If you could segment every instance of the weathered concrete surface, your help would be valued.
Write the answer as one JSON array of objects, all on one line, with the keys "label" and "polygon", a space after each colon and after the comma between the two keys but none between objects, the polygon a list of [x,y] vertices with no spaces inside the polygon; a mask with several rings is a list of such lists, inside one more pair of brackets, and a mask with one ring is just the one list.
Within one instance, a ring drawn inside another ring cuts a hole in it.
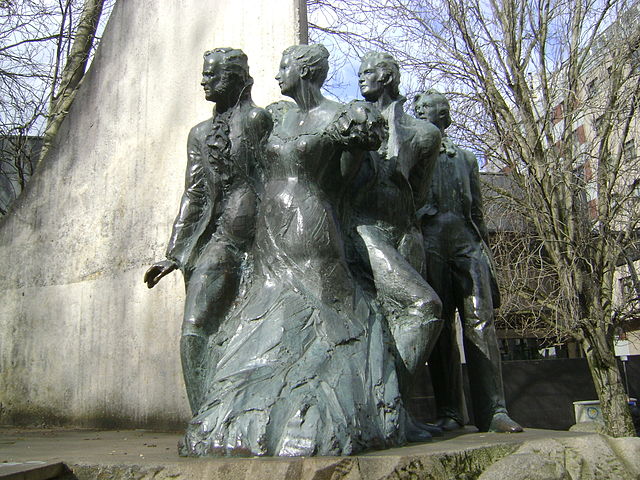
[{"label": "weathered concrete surface", "polygon": [[[180,435],[145,431],[27,430],[0,428],[0,462],[24,462],[29,460],[62,461],[70,468],[77,479],[118,479],[191,480],[215,478],[221,480],[265,480],[269,479],[304,480],[361,480],[394,479],[471,480],[477,478],[492,465],[519,449],[528,454],[527,445],[551,445],[551,451],[557,445],[566,443],[601,446],[599,434],[591,434],[538,430],[528,430],[521,434],[471,433],[468,428],[464,434],[449,434],[430,443],[381,451],[350,457],[242,458],[182,458],[177,456],[177,442]],[[634,452],[627,450],[622,456],[630,457]],[[608,438],[606,442],[622,442]],[[575,480],[581,477],[566,477]]]},{"label": "weathered concrete surface", "polygon": [[480,476],[478,480],[632,480],[640,478],[640,438],[612,438],[598,433],[584,436],[528,440],[511,455],[505,457],[492,465]]},{"label": "weathered concrete surface", "polygon": [[246,50],[255,81],[254,98],[261,106],[280,98],[274,78],[283,48],[298,42],[306,29],[299,0],[256,1],[252,0],[120,0],[115,8],[94,61],[48,159],[40,167],[13,211],[0,224],[0,423],[63,423],[88,426],[126,425],[168,428],[181,426],[188,415],[178,352],[183,295],[181,274],[175,272],[150,292],[142,282],[144,271],[153,261],[162,259],[183,186],[188,128],[209,116],[212,104],[206,102],[200,85],[203,51],[214,47],[231,46]]},{"label": "weathered concrete surface", "polygon": [[602,423],[598,422],[581,422],[571,426],[569,429],[571,431],[580,432],[601,433],[605,433],[605,427]]}]

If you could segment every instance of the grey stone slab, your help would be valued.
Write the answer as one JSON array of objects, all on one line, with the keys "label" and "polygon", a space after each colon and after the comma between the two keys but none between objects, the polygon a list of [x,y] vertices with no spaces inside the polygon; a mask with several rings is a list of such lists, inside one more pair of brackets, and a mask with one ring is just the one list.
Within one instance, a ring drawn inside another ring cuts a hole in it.
[{"label": "grey stone slab", "polygon": [[10,462],[0,464],[0,480],[46,480],[53,479],[62,474],[65,469],[63,462],[25,461],[27,462]]}]

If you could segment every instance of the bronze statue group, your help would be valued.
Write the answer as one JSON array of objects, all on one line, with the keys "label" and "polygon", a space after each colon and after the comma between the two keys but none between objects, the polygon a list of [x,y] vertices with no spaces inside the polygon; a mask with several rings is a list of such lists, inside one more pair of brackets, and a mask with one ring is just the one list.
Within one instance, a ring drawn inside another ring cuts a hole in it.
[{"label": "bronze statue group", "polygon": [[[385,53],[370,52],[362,60],[358,80],[364,100],[341,104],[325,98],[320,91],[329,69],[329,52],[321,45],[299,45],[285,49],[276,78],[282,93],[294,102],[278,102],[262,110],[253,103],[247,56],[239,49],[221,48],[205,52],[202,83],[207,101],[215,102],[213,117],[193,127],[189,135],[185,189],[167,249],[166,259],[153,265],[144,276],[149,289],[174,269],[182,270],[187,291],[180,349],[185,382],[193,417],[179,448],[182,455],[275,455],[286,456],[343,455],[425,441],[443,431],[462,428],[462,373],[454,326],[456,311],[461,320],[475,422],[480,431],[517,432],[523,429],[506,414],[493,312],[499,301],[483,219],[477,162],[473,154],[453,144],[444,133],[450,123],[448,99],[433,89],[415,97],[415,117],[405,113],[397,61]],[[437,423],[433,425],[417,422],[405,408],[420,365],[428,361],[437,403]]]}]

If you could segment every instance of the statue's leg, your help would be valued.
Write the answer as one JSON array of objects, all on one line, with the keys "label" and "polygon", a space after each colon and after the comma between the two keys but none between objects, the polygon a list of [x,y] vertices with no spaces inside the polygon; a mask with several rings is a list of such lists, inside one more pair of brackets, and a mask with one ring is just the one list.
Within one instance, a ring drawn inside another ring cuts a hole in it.
[{"label": "statue's leg", "polygon": [[209,336],[217,331],[237,293],[240,274],[239,260],[229,247],[222,243],[211,243],[201,254],[197,265],[188,281],[181,341],[181,356],[184,380],[191,409],[193,414],[197,413],[205,395],[204,381],[206,374]]},{"label": "statue's leg", "polygon": [[357,229],[367,249],[377,291],[386,309],[390,329],[395,341],[397,349],[410,377],[414,375],[418,366],[425,362],[442,328],[440,300],[433,289],[399,252],[379,228],[367,225],[361,225]]},{"label": "statue's leg", "polygon": [[192,414],[196,414],[202,402],[202,381],[205,374],[203,365],[203,361],[208,341],[206,336],[192,332],[186,333],[183,328],[183,332],[180,343],[181,360],[183,371],[183,377]]},{"label": "statue's leg", "polygon": [[445,307],[443,331],[439,337],[428,361],[436,405],[437,424],[445,430],[454,430],[463,426],[464,422],[462,403],[464,399],[462,383],[462,372],[460,355],[456,336],[454,311]]},{"label": "statue's leg", "polygon": [[472,402],[476,426],[481,431],[491,431],[517,432],[523,429],[507,415],[501,369],[501,361],[495,329],[490,280],[490,267],[481,255],[472,254],[456,263],[458,264],[461,283],[466,286],[460,312],[463,325],[465,353],[469,373]]},{"label": "statue's leg", "polygon": [[[362,225],[356,229],[366,247],[378,298],[384,306],[390,331],[394,339],[399,358],[396,363],[402,397],[406,399],[411,398],[417,367],[425,362],[441,330],[441,304],[439,298],[423,277],[396,248],[388,233],[374,226]],[[442,431],[436,426],[419,423],[407,411],[407,439],[411,442],[422,442],[430,440],[432,435],[441,435]],[[415,242],[404,244],[401,240],[400,247],[407,253],[413,250]],[[414,258],[415,263],[420,264],[420,258]],[[418,244],[422,253],[422,245]]]},{"label": "statue's leg", "polygon": [[[429,369],[436,403],[437,423],[445,430],[454,430],[464,425],[464,420],[462,403],[464,400],[461,361],[457,342],[455,324],[456,300],[454,296],[455,287],[452,283],[452,277],[447,260],[438,249],[429,248],[426,253],[428,278],[430,284],[438,294],[443,304],[443,329],[428,359]],[[428,238],[425,243],[429,246]]]}]

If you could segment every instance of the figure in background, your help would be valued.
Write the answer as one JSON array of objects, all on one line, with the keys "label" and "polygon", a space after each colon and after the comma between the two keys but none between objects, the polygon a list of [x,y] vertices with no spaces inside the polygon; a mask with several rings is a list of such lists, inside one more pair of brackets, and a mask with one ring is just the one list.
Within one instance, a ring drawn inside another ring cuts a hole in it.
[{"label": "figure in background", "polygon": [[346,263],[343,230],[339,220],[339,204],[364,151],[379,148],[382,134],[382,120],[376,110],[362,101],[343,106],[324,97],[320,91],[328,71],[328,51],[321,45],[297,45],[284,50],[277,78],[282,93],[296,102],[271,109],[279,115],[265,151],[268,160],[252,252],[253,268],[248,288],[212,340],[206,398],[196,417],[189,424],[181,450],[182,455],[276,455],[280,456],[347,455],[367,449],[402,445],[405,441],[405,416],[392,354],[387,346],[392,343],[384,318],[371,308]]},{"label": "figure in background", "polygon": [[185,189],[166,253],[167,259],[154,264],[145,274],[144,280],[151,289],[164,276],[178,268],[183,272],[186,290],[185,306],[181,342],[181,356],[184,378],[191,410],[195,414],[202,403],[208,338],[219,329],[237,295],[243,273],[246,254],[253,240],[261,159],[272,124],[270,115],[251,101],[251,89],[254,80],[250,75],[246,56],[240,49],[218,48],[204,53],[203,77],[201,82],[207,100],[215,103],[213,117],[191,128],[188,139]]},{"label": "figure in background", "polygon": [[[415,379],[416,369],[425,362],[441,330],[441,304],[435,292],[424,278],[425,261],[422,238],[415,219],[416,206],[423,204],[433,168],[437,159],[441,138],[439,130],[431,123],[411,117],[404,112],[403,105],[406,99],[399,94],[400,73],[396,60],[386,53],[370,52],[363,57],[359,71],[359,86],[364,99],[379,109],[386,122],[385,138],[377,152],[372,152],[358,176],[359,184],[353,199],[354,219],[357,233],[353,240],[358,259],[364,266],[359,277],[370,277],[368,281],[387,318],[401,361],[398,366],[402,377],[403,397],[408,400]],[[417,428],[410,430],[409,439],[417,441],[429,439],[429,433]],[[441,433],[439,429],[431,429],[433,433]]]},{"label": "figure in background", "polygon": [[415,97],[414,107],[417,117],[431,122],[439,128],[442,134],[442,142],[427,199],[417,213],[421,223],[427,262],[427,280],[442,299],[444,324],[443,330],[428,361],[434,389],[438,414],[438,423],[445,431],[463,427],[461,403],[463,397],[461,363],[455,335],[455,316],[456,310],[461,318],[464,340],[464,350],[469,373],[473,409],[476,425],[480,431],[519,432],[523,429],[507,415],[501,372],[501,363],[495,330],[493,309],[499,305],[499,294],[493,271],[491,254],[488,245],[488,235],[483,216],[479,174],[476,158],[472,153],[457,146],[446,136],[445,129],[451,124],[449,104],[447,98],[433,89]]}]

